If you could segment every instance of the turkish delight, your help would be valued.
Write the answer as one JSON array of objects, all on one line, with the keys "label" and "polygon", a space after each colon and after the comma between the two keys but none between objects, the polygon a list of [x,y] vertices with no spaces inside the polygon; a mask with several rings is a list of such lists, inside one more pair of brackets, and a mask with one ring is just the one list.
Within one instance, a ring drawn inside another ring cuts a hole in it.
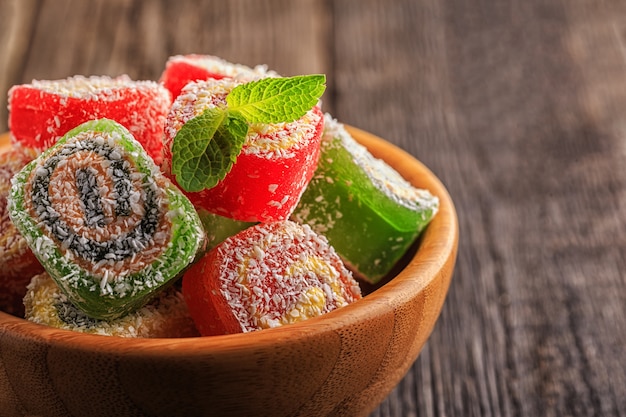
[{"label": "turkish delight", "polygon": [[155,81],[133,81],[127,75],[114,78],[103,76],[75,76],[61,80],[35,80],[31,83],[14,86],[9,91],[9,124],[12,140],[24,146],[40,150],[47,149],[71,129],[89,120],[105,118],[114,120],[126,127],[141,144],[158,165],[161,160],[162,136],[166,116],[172,101],[169,91]]},{"label": "turkish delight", "polygon": [[[324,117],[319,107],[315,106],[298,120],[288,123],[262,124],[251,124],[243,148],[231,170],[215,187],[196,192],[185,192],[195,205],[215,214],[246,222],[267,222],[287,219],[297,204],[304,189],[313,175],[319,156],[319,146],[323,129]],[[172,144],[176,135],[185,123],[198,116],[208,109],[224,105],[227,94],[240,83],[224,79],[194,82],[187,85],[175,101],[167,118],[164,141],[164,153],[163,170],[171,175]]]},{"label": "turkish delight", "polygon": [[438,210],[438,198],[426,190],[415,188],[384,161],[373,157],[365,147],[357,143],[339,122],[326,115],[325,131],[321,146],[321,154],[317,171],[309,184],[292,216],[292,220],[310,225],[316,232],[324,235],[356,276],[372,283],[376,283],[387,274],[408,249]]},{"label": "turkish delight", "polygon": [[163,175],[126,128],[111,120],[103,119],[85,123],[72,130],[15,176],[9,198],[9,212],[12,220],[46,270],[59,286],[71,302],[93,318],[110,319],[120,317],[140,307],[182,273],[203,249],[204,234],[200,220],[190,201]]},{"label": "turkish delight", "polygon": [[25,288],[32,276],[43,271],[43,268],[30,249],[24,239],[10,220],[7,205],[7,199],[11,185],[11,178],[37,155],[32,150],[16,148],[0,154],[0,283],[0,310],[19,316],[23,314],[23,306],[22,299],[25,294]]},{"label": "turkish delight", "polygon": [[222,242],[227,238],[234,235],[247,228],[256,224],[255,222],[245,222],[214,214],[203,209],[199,208],[197,211],[204,228],[206,235],[206,249],[209,250],[213,248]]},{"label": "turkish delight", "polygon": [[286,221],[255,225],[227,239],[209,252],[186,272],[183,278],[183,294],[188,304],[190,313],[201,335],[212,335],[248,332],[290,324],[312,318],[347,305],[361,297],[360,288],[325,238],[314,233],[309,226]]},{"label": "turkish delight", "polygon": [[28,286],[28,290],[24,299],[25,311],[25,318],[30,321],[56,328],[98,335],[125,337],[160,338],[192,337],[199,335],[190,316],[185,302],[179,289],[171,287],[161,293],[152,301],[136,311],[116,319],[110,320],[100,320],[89,317],[84,312],[73,305],[48,274],[44,272],[33,277]]},{"label": "turkish delight", "polygon": [[246,82],[268,77],[274,77],[279,76],[273,71],[268,70],[266,66],[262,65],[258,65],[253,68],[244,65],[231,63],[221,58],[209,55],[190,54],[188,55],[178,55],[170,57],[160,78],[161,83],[169,90],[175,99],[180,93],[183,87],[190,82],[195,81],[202,81],[210,79],[214,79],[231,78]]}]

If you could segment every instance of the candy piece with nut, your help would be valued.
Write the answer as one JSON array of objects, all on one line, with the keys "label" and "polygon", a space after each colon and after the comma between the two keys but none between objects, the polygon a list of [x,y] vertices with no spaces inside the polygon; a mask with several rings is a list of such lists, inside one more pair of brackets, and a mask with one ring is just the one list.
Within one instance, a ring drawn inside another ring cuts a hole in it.
[{"label": "candy piece with nut", "polygon": [[136,311],[117,319],[109,320],[100,320],[91,318],[73,305],[46,272],[33,277],[28,286],[28,290],[24,299],[25,311],[25,318],[33,322],[57,328],[85,333],[123,337],[167,338],[199,336],[188,311],[186,304],[179,289],[171,287],[162,292],[149,303]]},{"label": "candy piece with nut", "polygon": [[32,276],[43,271],[43,268],[9,218],[7,207],[7,199],[11,185],[11,178],[36,156],[35,151],[18,148],[0,154],[0,266],[0,310],[16,315],[23,315],[23,305],[22,300],[26,292],[26,287]]},{"label": "candy piece with nut", "polygon": [[274,72],[268,70],[266,66],[262,65],[258,65],[253,68],[243,65],[229,62],[221,58],[209,55],[190,54],[188,55],[177,55],[169,58],[160,79],[161,83],[171,92],[174,99],[180,94],[183,87],[190,82],[195,81],[201,81],[212,79],[234,78],[240,81],[250,81],[268,77],[274,77],[279,76]]},{"label": "candy piece with nut", "polygon": [[9,124],[12,140],[26,147],[43,150],[49,147],[71,129],[86,121],[103,118],[112,119],[126,127],[140,143],[158,165],[161,160],[162,138],[165,119],[172,101],[169,91],[161,85],[153,81],[133,81],[127,75],[114,78],[103,76],[86,77],[77,75],[63,80],[34,80],[31,84],[16,85],[9,90]]},{"label": "candy piece with nut", "polygon": [[[227,97],[237,88],[246,85],[233,80],[224,79],[194,82],[187,85],[175,101],[168,116],[165,130],[163,170],[183,189],[195,205],[215,214],[246,222],[267,222],[287,219],[295,207],[317,164],[324,119],[320,109],[313,103],[295,121],[276,123],[248,123],[238,112],[228,113]],[[232,126],[242,128],[241,141],[238,149],[231,151],[232,141],[229,134]],[[213,112],[224,120],[211,140],[207,138]],[[221,178],[205,172],[210,168],[218,170],[230,163],[232,167],[222,171]],[[190,181],[205,175],[207,180],[196,188]],[[176,157],[182,161],[177,167]]]},{"label": "candy piece with nut", "polygon": [[341,124],[327,115],[318,168],[292,216],[295,221],[308,224],[317,232],[326,237],[356,276],[372,283],[376,283],[387,274],[409,248],[438,210],[438,199],[426,190],[415,188],[384,161],[373,157],[367,149],[356,142]]},{"label": "candy piece with nut", "polygon": [[115,122],[104,119],[85,123],[75,128],[16,175],[9,198],[10,217],[37,257],[71,302],[93,318],[110,319],[122,316],[140,307],[183,272],[203,248],[204,234],[200,220],[190,201],[164,176],[127,129]]},{"label": "candy piece with nut", "polygon": [[287,221],[255,225],[229,238],[212,250],[186,272],[183,278],[183,292],[193,319],[202,335],[212,335],[248,332],[280,326],[309,319],[347,305],[361,297],[359,286],[325,239],[313,232],[311,228]]}]

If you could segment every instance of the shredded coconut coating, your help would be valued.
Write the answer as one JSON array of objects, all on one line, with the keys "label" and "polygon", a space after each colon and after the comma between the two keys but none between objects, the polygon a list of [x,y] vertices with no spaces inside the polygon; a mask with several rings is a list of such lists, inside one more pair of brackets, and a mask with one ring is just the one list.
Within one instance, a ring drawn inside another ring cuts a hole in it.
[{"label": "shredded coconut coating", "polygon": [[325,129],[321,146],[335,146],[339,144],[348,150],[351,154],[355,163],[366,173],[376,188],[382,192],[390,199],[403,206],[413,210],[430,210],[435,214],[438,209],[438,199],[427,190],[416,188],[406,180],[395,170],[382,160],[374,157],[364,146],[355,141],[342,124],[328,114],[325,114]]},{"label": "shredded coconut coating", "polygon": [[95,101],[102,100],[111,102],[122,100],[126,97],[129,89],[147,92],[152,92],[157,85],[154,81],[135,81],[124,75],[114,78],[106,76],[88,76],[76,75],[66,79],[58,80],[33,80],[31,84],[32,88],[36,89],[65,98],[76,98]]},{"label": "shredded coconut coating", "polygon": [[[298,120],[290,123],[260,124],[252,124],[241,153],[267,159],[280,158],[290,158],[294,156],[296,151],[307,145],[309,140],[314,136],[317,126],[322,116],[319,112],[311,110]],[[165,127],[164,146],[164,162],[163,169],[167,171],[171,162],[171,146],[176,135],[186,122],[203,113],[207,109],[226,106],[226,97],[231,90],[242,83],[236,80],[225,79],[192,82],[186,85],[174,102],[168,115]]]},{"label": "shredded coconut coating", "polygon": [[154,300],[135,312],[120,318],[107,321],[90,318],[72,304],[47,273],[43,273],[33,277],[28,285],[24,303],[26,310],[25,318],[33,322],[61,329],[108,336],[151,338],[164,338],[191,337],[199,335],[188,312],[187,306],[180,291],[174,288],[170,288],[162,293]]},{"label": "shredded coconut coating", "polygon": [[170,57],[166,64],[166,72],[163,76],[167,76],[167,70],[176,64],[183,63],[201,68],[211,73],[235,79],[241,81],[246,82],[268,77],[278,77],[277,73],[268,69],[266,65],[258,65],[252,68],[241,64],[232,63],[216,56],[206,55],[191,54],[189,55],[178,55]]},{"label": "shredded coconut coating", "polygon": [[14,177],[9,202],[10,217],[46,270],[74,303],[93,317],[104,319],[118,317],[140,306],[169,281],[177,277],[194,259],[203,246],[204,234],[200,220],[193,206],[161,172],[124,127],[110,120],[91,121],[73,130],[53,147],[46,151]]},{"label": "shredded coconut coating", "polygon": [[11,184],[11,178],[29,162],[36,157],[35,152],[25,149],[14,149],[0,155],[0,263],[2,267],[0,271],[0,310],[17,315],[23,314],[22,300],[30,277],[43,271],[43,268],[28,246],[25,240],[17,230],[9,217],[7,206],[7,200]]},{"label": "shredded coconut coating", "polygon": [[[325,238],[316,234],[307,226],[302,226],[290,221],[283,221],[256,225],[227,239],[208,255],[202,268],[206,275],[197,274],[199,269],[193,269],[184,277],[183,292],[190,303],[190,310],[201,332],[211,332],[211,317],[207,317],[197,298],[212,298],[213,307],[217,310],[223,323],[237,323],[226,328],[225,332],[248,332],[280,326],[301,321],[324,314],[353,302],[361,297],[359,286]],[[193,291],[194,286],[203,281],[209,294]]]},{"label": "shredded coconut coating", "polygon": [[68,131],[86,121],[104,118],[112,119],[126,127],[142,145],[158,165],[161,161],[162,143],[161,139],[166,116],[172,101],[171,93],[163,86],[153,81],[135,81],[124,75],[114,78],[106,76],[92,76],[88,77],[78,75],[60,80],[34,80],[29,84],[15,85],[9,91],[9,125],[13,142],[42,151],[51,146]]}]

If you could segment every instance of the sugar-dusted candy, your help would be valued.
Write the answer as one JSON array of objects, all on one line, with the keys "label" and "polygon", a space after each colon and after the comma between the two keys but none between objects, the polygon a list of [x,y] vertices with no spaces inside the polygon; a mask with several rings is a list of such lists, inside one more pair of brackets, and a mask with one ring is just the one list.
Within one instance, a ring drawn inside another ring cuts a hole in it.
[{"label": "sugar-dusted candy", "polygon": [[84,312],[73,305],[50,276],[45,272],[33,277],[28,285],[28,290],[24,299],[25,311],[25,318],[30,321],[55,328],[99,335],[125,337],[162,338],[192,337],[199,335],[191,318],[180,290],[175,287],[171,287],[162,292],[146,305],[136,311],[122,317],[111,320],[100,320],[89,317]]},{"label": "sugar-dusted candy", "polygon": [[[260,124],[252,125],[249,130],[243,148],[231,170],[215,187],[203,191],[186,193],[194,204],[216,214],[245,222],[267,222],[287,219],[295,207],[304,189],[313,175],[319,156],[319,146],[323,129],[324,117],[319,107],[315,106],[302,117],[292,123]],[[227,95],[240,82],[225,79],[194,82],[187,85],[175,101],[167,118],[164,140],[164,153],[163,170],[169,173],[172,159],[171,147],[176,135],[183,125],[209,108],[223,105]]]},{"label": "sugar-dusted candy", "polygon": [[58,80],[35,80],[28,84],[16,85],[9,90],[9,124],[12,140],[24,146],[40,150],[48,148],[71,129],[89,120],[104,118],[112,119],[126,127],[142,145],[158,165],[161,159],[162,137],[165,119],[172,101],[169,91],[161,85],[153,81],[135,81],[126,76],[115,77],[97,76],[86,77],[78,75],[66,79]]},{"label": "sugar-dusted candy", "polygon": [[361,297],[359,286],[327,241],[312,231],[310,227],[287,221],[255,225],[225,240],[189,269],[183,277],[183,294],[188,304],[190,313],[201,335],[212,335],[248,332],[290,324],[315,317],[347,305]]},{"label": "sugar-dusted candy", "polygon": [[85,123],[72,130],[15,176],[9,198],[10,217],[44,267],[73,304],[93,318],[110,319],[120,317],[140,307],[182,273],[204,247],[204,234],[200,220],[190,201],[165,177],[126,128],[111,120],[103,119]]},{"label": "sugar-dusted candy", "polygon": [[211,79],[233,78],[245,82],[267,77],[275,77],[278,75],[273,71],[268,70],[266,66],[258,65],[253,68],[240,64],[231,63],[221,58],[209,55],[190,54],[188,55],[177,55],[169,58],[160,79],[161,83],[171,92],[174,99],[178,96],[185,85],[193,81],[201,81]]},{"label": "sugar-dusted candy", "polygon": [[373,157],[365,147],[357,143],[339,122],[326,115],[325,131],[321,146],[321,155],[317,170],[292,216],[295,221],[308,224],[317,232],[325,236],[357,277],[375,284],[387,274],[408,249],[438,210],[438,199],[426,190],[415,188],[384,161]]},{"label": "sugar-dusted candy", "polygon": [[16,315],[23,315],[23,309],[22,299],[26,292],[26,287],[31,277],[43,271],[43,268],[30,249],[24,239],[10,220],[7,205],[7,199],[11,185],[11,178],[36,156],[33,150],[16,148],[0,154],[0,283],[0,310]]}]

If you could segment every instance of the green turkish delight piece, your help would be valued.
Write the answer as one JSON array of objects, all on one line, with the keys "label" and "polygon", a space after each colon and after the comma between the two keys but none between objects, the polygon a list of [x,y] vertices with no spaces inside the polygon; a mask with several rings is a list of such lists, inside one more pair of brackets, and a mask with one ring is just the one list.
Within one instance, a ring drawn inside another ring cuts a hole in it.
[{"label": "green turkish delight piece", "polygon": [[414,187],[385,162],[372,156],[366,148],[355,141],[340,123],[326,115],[325,130],[321,146],[321,155],[314,178],[310,182],[292,216],[295,221],[308,224],[318,233],[324,235],[356,276],[371,283],[376,283],[385,276],[406,252],[436,213],[440,201],[428,191]]}]

